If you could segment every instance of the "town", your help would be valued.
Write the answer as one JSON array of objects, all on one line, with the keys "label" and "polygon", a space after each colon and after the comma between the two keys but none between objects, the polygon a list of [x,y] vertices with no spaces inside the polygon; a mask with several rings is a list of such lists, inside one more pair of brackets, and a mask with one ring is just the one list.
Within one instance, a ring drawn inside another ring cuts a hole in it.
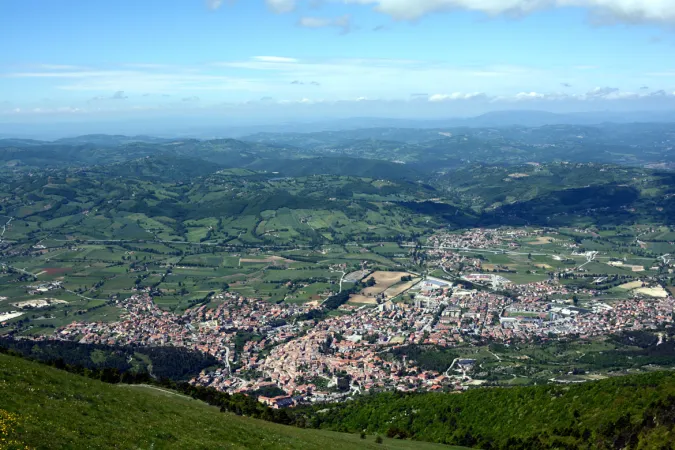
[{"label": "town", "polygon": [[[303,302],[299,297],[314,287],[311,281],[294,282],[279,278],[289,293],[277,301],[241,294],[228,285],[182,310],[170,311],[157,304],[163,294],[159,282],[145,287],[141,281],[150,276],[147,264],[132,263],[132,271],[138,274],[131,296],[111,296],[108,304],[120,313],[116,320],[74,320],[46,334],[21,337],[39,340],[55,339],[90,344],[179,347],[213,356],[219,365],[202,371],[189,382],[229,393],[253,395],[274,408],[339,400],[374,391],[462,391],[488,382],[485,371],[470,353],[492,345],[515,346],[531,343],[544,344],[570,340],[589,340],[628,331],[657,330],[672,324],[675,299],[662,286],[663,277],[673,273],[673,262],[667,256],[644,258],[639,271],[631,260],[584,248],[578,235],[590,234],[581,229],[571,230],[572,238],[556,230],[515,228],[475,229],[459,232],[437,232],[423,244],[401,243],[395,252],[417,266],[417,271],[381,267],[369,260],[328,265],[328,274],[337,277]],[[8,303],[14,308],[0,317],[4,323],[41,309],[49,311],[69,303],[56,298],[67,289],[61,280],[31,283],[22,288],[33,299]],[[407,353],[415,348],[461,351],[432,368]],[[273,256],[255,259],[239,257],[238,267],[245,261],[275,264],[292,261]],[[190,267],[164,265],[161,280]],[[294,273],[281,266],[274,273]]]},{"label": "town", "polygon": [[[321,308],[307,305],[277,305],[228,293],[217,294],[215,300],[221,303],[214,309],[204,305],[185,311],[181,316],[160,310],[146,291],[117,302],[126,311],[122,320],[112,323],[92,323],[74,322],[56,331],[54,338],[88,343],[180,346],[210,354],[223,363],[218,369],[204,372],[190,382],[232,393],[246,393],[273,386],[286,394],[261,400],[280,407],[302,403],[335,400],[371,390],[463,390],[482,381],[468,376],[466,369],[473,362],[463,361],[443,371],[421,370],[413,361],[399,360],[383,357],[388,350],[409,345],[433,345],[452,348],[461,344],[479,345],[493,342],[505,344],[534,341],[542,342],[569,337],[588,338],[628,330],[653,329],[672,322],[675,300],[671,297],[654,299],[638,298],[626,299],[610,305],[594,300],[580,308],[568,302],[546,301],[552,294],[569,295],[568,291],[555,279],[516,287],[512,297],[431,280],[420,282],[414,299],[407,302],[386,302],[373,307],[345,305],[339,308],[342,314],[317,321],[302,317]],[[256,337],[239,343],[242,334]]]}]

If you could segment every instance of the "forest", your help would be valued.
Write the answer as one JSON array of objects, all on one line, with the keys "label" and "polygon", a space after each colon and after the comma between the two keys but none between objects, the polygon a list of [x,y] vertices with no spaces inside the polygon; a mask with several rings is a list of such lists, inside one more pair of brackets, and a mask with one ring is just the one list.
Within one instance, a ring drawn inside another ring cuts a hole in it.
[{"label": "forest", "polygon": [[147,373],[158,379],[165,379],[177,381],[184,381],[196,376],[204,369],[218,364],[217,360],[211,355],[179,347],[146,347],[112,346],[96,344],[83,344],[70,341],[13,339],[9,337],[1,337],[0,342],[0,347],[14,352],[26,358],[42,362],[57,362],[61,365],[73,366],[95,371],[100,370],[113,370],[121,375],[129,373],[134,374]]},{"label": "forest", "polygon": [[315,408],[309,416],[311,426],[348,432],[365,431],[382,433],[392,437],[421,440],[486,449],[578,449],[587,448],[602,449],[671,448],[675,431],[675,375],[671,371],[614,378],[579,385],[500,388],[471,390],[460,395],[428,393],[424,394],[384,393],[367,396],[327,408]]}]

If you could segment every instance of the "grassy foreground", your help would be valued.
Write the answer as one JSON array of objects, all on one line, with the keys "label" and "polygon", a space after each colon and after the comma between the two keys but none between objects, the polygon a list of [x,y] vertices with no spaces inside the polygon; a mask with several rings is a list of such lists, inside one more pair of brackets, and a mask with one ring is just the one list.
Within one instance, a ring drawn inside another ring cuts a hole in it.
[{"label": "grassy foreground", "polygon": [[0,440],[0,448],[44,448],[48,449],[87,448],[159,449],[165,448],[204,449],[312,449],[361,448],[396,449],[447,449],[451,447],[424,443],[387,439],[381,444],[375,444],[375,435],[368,435],[364,441],[357,435],[316,430],[299,429],[219,412],[217,408],[178,394],[149,386],[111,385],[75,375],[33,362],[6,355],[0,355]]}]

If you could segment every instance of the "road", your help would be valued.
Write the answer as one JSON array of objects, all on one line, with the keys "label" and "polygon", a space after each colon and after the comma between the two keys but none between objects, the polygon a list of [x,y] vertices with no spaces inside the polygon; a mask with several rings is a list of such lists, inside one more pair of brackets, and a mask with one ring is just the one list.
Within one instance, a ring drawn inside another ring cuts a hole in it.
[{"label": "road", "polygon": [[445,372],[445,376],[449,376],[449,373],[452,369],[456,363],[460,358],[455,358],[448,369]]},{"label": "road", "polygon": [[[248,247],[241,245],[231,245],[222,243],[208,242],[177,241],[171,240],[147,239],[136,240],[119,239],[51,239],[55,242],[67,242],[73,244],[79,243],[84,244],[126,243],[133,244],[155,243],[168,244],[180,244],[202,246],[214,246],[226,248],[237,248]],[[280,245],[259,245],[251,244],[250,247],[261,248],[290,249],[313,248],[309,245],[298,245],[298,244],[286,246]]]},{"label": "road", "polygon": [[582,268],[593,261],[594,261],[598,254],[598,252],[596,251],[589,251],[591,252],[586,252],[584,256],[586,257],[587,261],[583,264],[579,266],[578,266],[577,270]]},{"label": "road", "polygon": [[[2,232],[0,234],[0,244],[3,240],[3,237],[6,231],[7,227],[8,226],[9,226],[13,219],[13,217],[9,217],[9,220],[4,224],[2,228]],[[8,217],[7,215],[6,217]]]},{"label": "road", "polygon": [[342,274],[341,278],[339,282],[339,293],[343,292],[342,291],[342,285],[345,275],[346,277],[346,272],[341,272]]},{"label": "road", "polygon": [[228,372],[228,374],[232,374],[230,363],[229,361],[230,357],[230,349],[226,346],[225,345],[226,356],[225,361],[227,366]]},{"label": "road", "polygon": [[[420,246],[418,248],[444,250],[456,250],[462,252],[490,253],[494,254],[517,255],[525,256],[529,255],[534,256],[553,256],[553,253],[545,253],[519,252],[509,251],[504,249],[484,248],[456,247],[452,247],[442,246],[438,247],[432,246]],[[611,259],[611,256],[598,256],[599,252],[595,251],[587,253],[595,253],[594,259]],[[632,256],[631,259],[653,260],[655,258]],[[572,253],[568,255],[560,254],[557,256],[566,256],[571,258],[575,256],[586,256]],[[402,244],[401,247],[415,248],[419,246],[409,244]],[[671,255],[663,255],[667,257]]]},{"label": "road", "polygon": [[502,249],[487,249],[481,248],[459,247],[455,247],[441,246],[437,247],[433,246],[418,246],[410,244],[402,244],[401,247],[416,248],[432,249],[443,250],[455,250],[469,252],[478,252],[498,254],[520,255],[545,256],[550,256],[546,253],[517,252],[509,251]]},{"label": "road", "polygon": [[[25,270],[14,267],[2,262],[0,262],[0,266],[4,266],[8,268],[16,271],[23,274],[31,276],[37,279],[39,274],[34,274]],[[88,300],[89,301],[95,300],[97,299],[90,298],[78,293],[71,290],[65,289],[64,288],[65,291],[84,299]]]},{"label": "road", "polygon": [[76,292],[66,289],[64,289],[65,291],[77,296],[81,298],[85,299],[89,301],[95,300],[97,299],[90,298]]},{"label": "road", "polygon": [[26,270],[17,268],[3,262],[0,262],[0,266],[4,266],[8,268],[9,269],[11,269],[23,274],[31,276],[37,278],[37,275],[27,271]]},{"label": "road", "polygon": [[501,362],[502,360],[499,356],[491,351],[487,351],[491,354],[499,361]]}]

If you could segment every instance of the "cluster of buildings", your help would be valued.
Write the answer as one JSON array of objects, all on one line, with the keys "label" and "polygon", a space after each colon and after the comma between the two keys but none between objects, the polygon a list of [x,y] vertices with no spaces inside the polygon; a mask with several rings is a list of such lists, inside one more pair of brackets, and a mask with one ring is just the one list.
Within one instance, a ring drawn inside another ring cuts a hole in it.
[{"label": "cluster of buildings", "polygon": [[[543,230],[507,229],[482,229],[478,228],[460,233],[438,233],[429,238],[427,253],[428,259],[446,272],[459,272],[463,273],[475,271],[482,272],[513,272],[508,267],[496,264],[485,264],[484,259],[479,256],[472,256],[463,254],[454,250],[482,250],[494,252],[517,250],[520,246],[517,240],[534,236],[545,240],[541,243],[550,243],[550,238],[542,237]],[[485,275],[489,282],[496,278]],[[498,282],[508,282],[505,279]]]},{"label": "cluster of buildings", "polygon": [[387,302],[375,308],[362,309],[353,314],[328,319],[321,322],[306,334],[285,344],[276,346],[258,368],[265,377],[291,391],[302,391],[307,389],[307,383],[314,385],[309,387],[316,393],[318,381],[322,379],[329,382],[340,375],[350,380],[350,390],[390,389],[407,390],[440,387],[450,382],[445,376],[435,372],[420,370],[415,364],[386,356],[387,349],[397,346],[423,343],[435,320],[433,309],[421,309],[410,305]]},{"label": "cluster of buildings", "polygon": [[[294,337],[300,332],[301,325],[288,324],[285,320],[307,311],[308,307],[292,305],[279,306],[258,300],[248,299],[234,294],[226,293],[216,295],[212,300],[220,303],[216,308],[209,308],[205,305],[186,310],[181,316],[159,309],[147,293],[142,293],[116,302],[126,312],[119,321],[110,323],[102,322],[74,322],[56,331],[56,336],[61,339],[76,340],[83,343],[95,343],[113,345],[171,346],[184,347],[212,355],[229,367],[229,363],[240,356],[235,354],[237,335],[240,331],[263,337],[253,345],[250,341],[243,349],[241,359],[253,358],[264,348]],[[229,369],[223,372],[229,375]]]},{"label": "cluster of buildings", "polygon": [[529,231],[525,229],[488,229],[476,228],[460,233],[439,233],[429,238],[428,245],[439,249],[491,249],[504,246],[513,248],[517,248],[518,244],[514,240],[542,234],[540,230]]},{"label": "cluster of buildings", "polygon": [[50,282],[27,286],[27,291],[29,295],[38,295],[46,293],[58,289],[62,289],[62,281],[51,281]]},{"label": "cluster of buildings", "polygon": [[436,303],[440,311],[440,318],[425,342],[451,346],[470,340],[489,342],[511,343],[537,340],[542,341],[564,337],[589,337],[612,334],[627,330],[650,330],[665,324],[672,324],[675,307],[675,299],[668,297],[651,300],[639,298],[617,300],[610,305],[596,300],[585,303],[583,308],[575,306],[563,298],[569,294],[568,290],[555,279],[513,287],[511,298],[486,291],[468,290],[439,290],[436,294]]},{"label": "cluster of buildings", "polygon": [[306,402],[337,400],[359,392],[392,389],[403,391],[449,389],[461,389],[471,382],[461,361],[442,372],[422,369],[401,350],[410,345],[434,345],[444,347],[492,342],[509,343],[570,337],[589,337],[614,333],[624,330],[652,329],[673,321],[675,301],[672,297],[651,300],[633,299],[619,300],[610,305],[599,302],[586,302],[583,309],[561,299],[570,293],[555,279],[513,287],[510,297],[485,290],[466,290],[435,278],[420,282],[416,298],[408,303],[386,302],[375,307],[347,306],[341,315],[324,317],[320,320],[304,320],[315,306],[304,305],[274,304],[226,293],[215,295],[209,304],[192,308],[179,315],[160,310],[147,292],[117,302],[125,312],[121,320],[111,323],[89,323],[75,322],[56,331],[55,338],[90,343],[185,347],[212,355],[222,363],[220,368],[203,372],[193,379],[193,383],[232,393],[252,393],[273,387],[286,393],[276,397],[261,396],[261,400],[274,407],[284,407]]}]

